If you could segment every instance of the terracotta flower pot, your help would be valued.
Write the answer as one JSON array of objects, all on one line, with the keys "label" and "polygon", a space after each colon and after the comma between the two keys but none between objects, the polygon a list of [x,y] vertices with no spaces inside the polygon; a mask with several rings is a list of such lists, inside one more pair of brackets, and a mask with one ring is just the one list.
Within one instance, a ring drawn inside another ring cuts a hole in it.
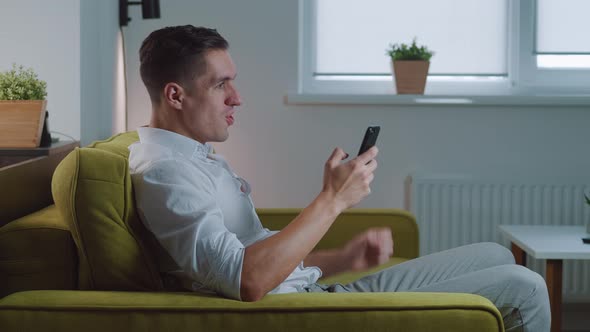
[{"label": "terracotta flower pot", "polygon": [[39,146],[45,117],[46,104],[46,100],[38,100],[12,101],[0,100],[0,147],[5,148],[34,148]]},{"label": "terracotta flower pot", "polygon": [[396,87],[398,94],[424,94],[425,87],[429,66],[429,61],[413,60],[397,60],[393,62],[393,68]]}]

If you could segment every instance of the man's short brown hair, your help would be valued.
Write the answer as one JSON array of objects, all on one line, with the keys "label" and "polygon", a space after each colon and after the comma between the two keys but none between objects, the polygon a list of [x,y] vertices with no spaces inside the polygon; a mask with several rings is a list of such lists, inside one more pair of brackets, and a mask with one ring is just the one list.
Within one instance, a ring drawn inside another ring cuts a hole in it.
[{"label": "man's short brown hair", "polygon": [[228,42],[214,29],[185,25],[183,26],[167,27],[152,32],[143,42],[139,51],[140,59],[140,74],[153,103],[159,103],[162,90],[167,83],[175,82],[188,89],[190,82],[206,70],[204,56],[209,50],[226,50],[229,46]]}]

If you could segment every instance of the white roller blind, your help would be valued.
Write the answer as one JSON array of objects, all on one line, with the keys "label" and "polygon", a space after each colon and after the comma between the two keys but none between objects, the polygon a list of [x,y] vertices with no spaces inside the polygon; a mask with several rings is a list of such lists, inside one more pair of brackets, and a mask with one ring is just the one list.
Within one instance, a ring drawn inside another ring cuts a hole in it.
[{"label": "white roller blind", "polygon": [[389,57],[385,55],[385,50],[390,43],[410,43],[415,36],[418,40],[418,44],[423,44],[436,53],[431,60],[430,74],[471,75],[507,75],[507,0],[364,0],[315,0],[316,15],[315,20],[316,34],[315,75],[342,74],[390,74]]},{"label": "white roller blind", "polygon": [[536,52],[541,53],[590,53],[590,1],[586,0],[537,0],[537,15]]}]

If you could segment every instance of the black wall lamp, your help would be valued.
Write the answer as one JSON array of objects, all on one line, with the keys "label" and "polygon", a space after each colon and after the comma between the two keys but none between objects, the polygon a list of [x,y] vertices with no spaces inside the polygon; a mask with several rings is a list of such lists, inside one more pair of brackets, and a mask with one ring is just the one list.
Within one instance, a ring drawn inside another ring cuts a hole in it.
[{"label": "black wall lamp", "polygon": [[132,20],[128,16],[128,6],[133,5],[142,5],[142,17],[145,19],[156,18],[160,18],[160,9],[159,0],[147,0],[137,1],[119,0],[119,14],[120,26],[127,26],[127,23]]}]

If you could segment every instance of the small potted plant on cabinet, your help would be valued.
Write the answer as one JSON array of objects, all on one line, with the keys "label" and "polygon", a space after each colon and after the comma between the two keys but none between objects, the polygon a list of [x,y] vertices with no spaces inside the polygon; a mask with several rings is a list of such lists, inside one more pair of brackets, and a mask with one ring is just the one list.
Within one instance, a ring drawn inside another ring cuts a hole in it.
[{"label": "small potted plant on cabinet", "polygon": [[17,67],[14,63],[12,69],[4,72],[0,72],[0,147],[9,148],[31,148],[38,147],[40,144],[45,117],[46,107],[46,82],[38,79],[37,75],[31,68],[25,69],[21,66]]},{"label": "small potted plant on cabinet", "polygon": [[429,50],[426,46],[418,46],[416,43],[416,38],[415,38],[410,46],[404,43],[398,44],[393,44],[386,50],[392,61],[395,83],[398,94],[424,94],[424,91],[430,62],[430,58],[434,55],[434,52]]}]

